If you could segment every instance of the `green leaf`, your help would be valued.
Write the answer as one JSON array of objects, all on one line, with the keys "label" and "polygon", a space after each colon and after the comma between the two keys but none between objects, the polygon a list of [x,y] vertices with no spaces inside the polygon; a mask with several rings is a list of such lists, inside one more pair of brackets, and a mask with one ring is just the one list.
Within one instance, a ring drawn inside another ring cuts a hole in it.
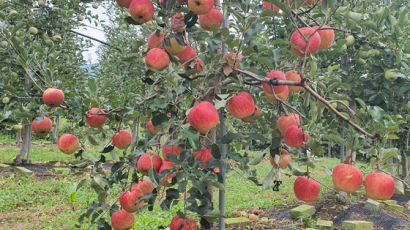
[{"label": "green leaf", "polygon": [[297,176],[306,176],[307,174],[307,173],[298,168],[291,163],[288,163],[288,166],[292,173],[292,175]]},{"label": "green leaf", "polygon": [[96,139],[93,135],[89,134],[88,136],[87,134],[87,137],[89,141],[92,145],[99,145],[98,141]]},{"label": "green leaf", "polygon": [[254,158],[247,164],[252,165],[256,165],[260,163],[263,159],[266,154],[266,152],[264,151],[260,153],[259,153],[257,157]]},{"label": "green leaf", "polygon": [[211,210],[213,211],[208,212],[204,215],[202,217],[208,221],[211,222],[216,222],[219,218],[224,217],[220,211],[216,209]]},{"label": "green leaf", "polygon": [[197,151],[199,147],[199,136],[200,136],[198,131],[194,128],[190,126],[191,127],[186,128],[182,130],[182,134],[187,138],[190,145],[194,151]]},{"label": "green leaf", "polygon": [[399,181],[400,180],[395,179],[395,193],[397,194],[404,195],[404,186],[403,182]]},{"label": "green leaf", "polygon": [[277,169],[274,168],[273,167],[265,177],[262,183],[263,184],[263,188],[266,190],[270,189],[272,185],[274,177],[275,177]]}]

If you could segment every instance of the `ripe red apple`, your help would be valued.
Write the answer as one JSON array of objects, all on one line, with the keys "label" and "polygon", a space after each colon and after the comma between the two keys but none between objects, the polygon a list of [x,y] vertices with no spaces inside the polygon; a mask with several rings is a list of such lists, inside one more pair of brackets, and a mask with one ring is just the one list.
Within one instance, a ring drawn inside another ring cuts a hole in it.
[{"label": "ripe red apple", "polygon": [[209,102],[205,101],[203,101],[194,106],[191,110],[188,115],[188,120],[189,124],[197,129],[201,134],[205,134],[219,123],[219,116],[218,112],[214,106],[214,105]]},{"label": "ripe red apple", "polygon": [[131,213],[136,211],[144,205],[144,201],[139,202],[138,206],[137,204],[136,206],[135,204],[139,197],[143,196],[143,194],[141,190],[139,189],[135,189],[135,190],[123,192],[119,199],[120,204],[122,209],[126,210],[126,211]]},{"label": "ripe red apple", "polygon": [[168,54],[163,50],[159,48],[154,48],[150,50],[149,50],[147,54],[146,53],[145,61],[146,65],[152,70],[161,71],[167,67],[169,65],[170,61]]},{"label": "ripe red apple", "polygon": [[179,62],[182,64],[192,59],[196,56],[196,54],[193,48],[192,47],[187,45],[182,52],[177,55],[178,59],[179,57]]},{"label": "ripe red apple", "polygon": [[[172,173],[168,173],[168,174],[164,176],[165,177],[161,180],[160,184],[166,187],[168,187],[172,186],[171,181],[176,175],[175,173],[171,174]],[[160,168],[158,173],[162,173],[164,170],[168,170],[172,168],[175,164],[174,163],[170,161],[166,161],[164,160]]]},{"label": "ripe red apple", "polygon": [[145,23],[151,20],[154,14],[154,7],[151,1],[149,0],[132,0],[129,6],[129,12],[132,18],[136,23],[141,24]]},{"label": "ripe red apple", "polygon": [[201,148],[198,152],[194,152],[193,154],[194,158],[199,160],[203,162],[204,163],[200,165],[200,168],[204,168],[208,162],[213,156],[211,150],[207,148]]},{"label": "ripe red apple", "polygon": [[86,116],[86,122],[90,127],[95,128],[99,128],[103,126],[106,121],[107,118],[105,114],[105,111],[99,108],[91,108],[88,112]]},{"label": "ripe red apple", "polygon": [[54,88],[49,88],[44,91],[42,96],[44,104],[45,104],[51,107],[58,107],[63,103],[64,99],[64,94],[61,90]]},{"label": "ripe red apple", "polygon": [[145,179],[135,184],[131,187],[131,191],[139,189],[143,194],[144,195],[145,195],[152,192],[154,189],[154,185],[151,180],[147,179]]},{"label": "ripe red apple", "polygon": [[131,2],[131,0],[116,0],[117,5],[120,7],[128,8]]},{"label": "ripe red apple", "polygon": [[[332,29],[327,29],[325,28],[330,28],[329,26],[325,25],[323,26],[322,26],[320,30],[317,30],[320,36],[320,40],[321,40],[319,48],[322,49],[329,49],[332,45],[334,41],[335,37],[334,30]],[[318,26],[314,26],[313,29],[315,30],[320,27]]]},{"label": "ripe red apple", "polygon": [[203,63],[202,59],[198,58],[200,57],[195,57],[193,61],[193,62],[188,63],[184,65],[184,69],[187,70],[189,66],[190,68],[191,63],[195,63],[193,65],[193,68],[197,70],[198,72],[202,72],[203,70]]},{"label": "ripe red apple", "polygon": [[170,230],[197,230],[197,226],[196,225],[195,220],[188,216],[185,217],[185,219],[181,218],[177,215],[172,218],[170,225]]},{"label": "ripe red apple", "polygon": [[114,229],[115,230],[126,230],[132,228],[133,224],[134,226],[135,219],[134,215],[122,209],[120,209],[112,214],[111,219],[111,224]]},{"label": "ripe red apple", "polygon": [[279,8],[275,5],[266,1],[262,1],[264,2],[262,3],[265,9],[268,10],[273,10],[275,15],[276,14],[279,12]]},{"label": "ripe red apple", "polygon": [[287,145],[290,147],[303,147],[305,146],[305,142],[307,142],[309,138],[309,135],[301,129],[299,128],[295,125],[290,125],[286,130],[284,137],[286,145]]},{"label": "ripe red apple", "polygon": [[363,176],[362,172],[357,168],[352,165],[348,164],[345,164],[341,163],[336,166],[333,170],[332,176],[333,184],[336,190],[343,191],[347,193],[352,193],[358,190],[362,184]]},{"label": "ripe red apple", "polygon": [[139,171],[144,175],[148,175],[149,170],[152,168],[158,173],[162,163],[162,159],[157,155],[153,153],[147,152],[140,156],[140,157],[138,160],[137,165],[138,171]]},{"label": "ripe red apple", "polygon": [[282,169],[286,169],[288,165],[288,164],[291,160],[291,157],[289,153],[286,149],[281,148],[279,149],[280,153],[279,166],[276,164],[274,159],[271,155],[270,157],[270,161],[271,165],[275,167],[275,168],[280,167]]},{"label": "ripe red apple", "polygon": [[164,46],[167,52],[172,55],[177,55],[184,51],[186,45],[181,43],[181,45],[174,36],[170,36],[172,37],[165,38],[164,41]]},{"label": "ripe red apple", "polygon": [[71,134],[62,134],[59,138],[58,143],[58,147],[60,150],[61,151],[66,154],[71,154],[75,152],[80,148],[80,144],[79,141],[76,136],[75,136]]},{"label": "ripe red apple", "polygon": [[180,155],[183,150],[183,148],[179,146],[174,145],[170,145],[170,146],[166,144],[165,144],[162,149],[162,155],[164,160],[166,161],[170,160],[165,156],[168,154]]},{"label": "ripe red apple", "polygon": [[235,62],[235,68],[239,68],[240,63],[243,58],[243,56],[242,54],[238,54],[235,52],[231,54],[225,54],[223,57],[223,59],[227,61],[228,65],[232,67],[232,69]]},{"label": "ripe red apple", "polygon": [[39,118],[33,120],[32,123],[32,129],[35,134],[39,136],[46,136],[52,129],[52,122],[48,117],[44,116],[42,120]]},{"label": "ripe red apple", "polygon": [[372,172],[366,176],[364,184],[367,196],[372,199],[377,200],[388,200],[393,196],[395,189],[395,183],[393,177],[387,174],[379,172]]},{"label": "ripe red apple", "polygon": [[146,125],[146,129],[153,134],[157,133],[159,130],[160,129],[154,128],[152,121],[150,121],[152,120],[148,121]]},{"label": "ripe red apple", "polygon": [[181,13],[177,13],[173,15],[171,19],[171,28],[174,32],[179,33],[180,33],[184,32],[185,28],[184,19],[184,15]]},{"label": "ripe red apple", "polygon": [[[286,76],[286,80],[300,83],[301,81],[301,77],[296,71],[292,70],[291,70],[287,72],[286,71],[285,78]],[[303,88],[304,87],[296,86],[288,86],[290,92],[298,92],[302,90]]]},{"label": "ripe red apple", "polygon": [[115,133],[113,137],[112,136],[112,141],[115,147],[116,147],[119,149],[125,149],[130,145],[132,141],[132,137],[129,131],[125,130],[120,130],[119,132]]},{"label": "ripe red apple", "polygon": [[153,31],[148,38],[148,47],[149,49],[158,48],[162,48],[165,36],[162,32],[157,31]]},{"label": "ripe red apple", "polygon": [[228,100],[226,107],[230,114],[236,118],[241,119],[245,118],[252,115],[254,113],[255,109],[255,105],[254,101],[252,97],[249,93],[245,92],[240,92]]},{"label": "ripe red apple", "polygon": [[254,119],[260,116],[260,109],[256,104],[255,106],[254,113],[250,116],[242,119],[242,121],[250,123],[252,123],[256,120]]},{"label": "ripe red apple", "polygon": [[206,14],[207,13],[212,9],[214,4],[214,0],[188,0],[188,8],[194,13],[198,15]]},{"label": "ripe red apple", "polygon": [[320,192],[320,187],[319,183],[311,178],[304,177],[300,176],[295,180],[294,185],[294,192],[296,197],[300,200],[306,202],[311,202],[315,200],[318,196]]},{"label": "ripe red apple", "polygon": [[286,131],[289,126],[294,125],[299,126],[300,124],[300,120],[299,115],[295,113],[290,113],[292,114],[282,116],[280,117],[279,118],[277,122],[277,126],[282,135],[284,135]]},{"label": "ripe red apple", "polygon": [[217,9],[213,8],[208,13],[200,15],[199,18],[199,23],[202,29],[207,30],[209,31],[213,25],[217,25],[219,29],[223,21],[223,16],[221,12]]},{"label": "ripe red apple", "polygon": [[[289,93],[289,89],[287,85],[280,85],[278,86],[273,86],[273,90],[278,97],[279,98],[283,101],[285,101],[288,97]],[[275,104],[276,104],[276,100],[272,92],[272,90],[270,84],[268,83],[263,82],[262,85],[266,96],[269,101]],[[282,71],[277,70],[271,72],[267,74],[266,78],[268,79],[277,78],[277,80],[286,80],[286,76],[285,75]]]},{"label": "ripe red apple", "polygon": [[290,40],[292,44],[291,50],[298,56],[300,57],[304,57],[305,55],[305,51],[307,43],[305,41],[304,36],[309,42],[308,47],[306,51],[307,51],[307,55],[316,53],[319,48],[321,42],[320,35],[312,28],[306,27],[304,27],[292,33]]}]

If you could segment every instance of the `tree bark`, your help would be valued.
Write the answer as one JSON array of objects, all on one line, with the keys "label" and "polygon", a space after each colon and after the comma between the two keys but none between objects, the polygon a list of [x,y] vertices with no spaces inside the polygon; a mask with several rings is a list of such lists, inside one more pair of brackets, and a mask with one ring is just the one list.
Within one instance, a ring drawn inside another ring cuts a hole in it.
[{"label": "tree bark", "polygon": [[57,116],[54,121],[54,125],[53,134],[52,133],[53,137],[53,144],[57,144],[58,140],[58,136],[59,124],[59,116]]},{"label": "tree bark", "polygon": [[24,131],[23,143],[22,143],[19,154],[17,155],[13,161],[16,164],[22,164],[25,154],[28,153],[29,146],[31,141],[31,125],[29,124],[25,124],[23,129]]},{"label": "tree bark", "polygon": [[331,158],[332,157],[331,153],[332,149],[332,142],[330,141],[328,141],[328,149],[327,154],[328,152],[328,157]]},{"label": "tree bark", "polygon": [[406,181],[407,179],[409,182],[410,177],[409,176],[409,171],[408,158],[406,153],[409,149],[409,138],[410,130],[408,130],[407,133],[405,143],[405,149],[401,151],[402,165],[402,179]]}]

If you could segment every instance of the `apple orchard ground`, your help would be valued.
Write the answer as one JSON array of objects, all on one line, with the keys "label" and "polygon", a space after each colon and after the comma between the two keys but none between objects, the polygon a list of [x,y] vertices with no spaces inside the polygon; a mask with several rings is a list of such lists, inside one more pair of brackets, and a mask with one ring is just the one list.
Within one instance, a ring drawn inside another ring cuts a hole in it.
[{"label": "apple orchard ground", "polygon": [[[33,141],[31,159],[34,165],[27,167],[35,172],[34,176],[21,176],[9,170],[0,172],[0,229],[74,229],[79,216],[84,212],[84,208],[96,198],[96,193],[86,184],[75,194],[75,189],[79,181],[84,178],[89,178],[87,170],[74,170],[66,174],[55,174],[50,171],[51,167],[66,167],[75,160],[74,156],[69,156],[59,152],[55,146],[47,142]],[[248,180],[242,171],[234,169],[227,176],[227,215],[232,218],[237,211],[251,212],[254,208],[265,210],[265,216],[273,216],[281,214],[289,208],[300,203],[296,199],[293,193],[293,186],[294,176],[282,176],[283,183],[278,192],[264,190]],[[181,206],[174,206],[170,212],[162,211],[157,204],[153,212],[143,211],[137,214],[134,229],[156,229],[160,226],[168,226],[172,218]],[[340,160],[332,158],[318,159],[317,165],[312,174],[314,178],[332,188],[331,176],[326,173],[325,169],[334,167]],[[11,138],[2,136],[0,140],[0,163],[10,164],[19,150],[14,144]],[[271,168],[268,158],[255,167],[258,173],[260,182]],[[115,201],[122,192],[120,188],[115,188],[107,200],[111,203]],[[286,220],[281,222],[273,222],[269,223],[271,229],[277,226],[291,226],[295,224],[290,221]],[[331,208],[319,217],[331,220],[333,218]],[[322,186],[320,198],[324,199],[323,195],[332,191]],[[370,170],[365,168],[365,164],[360,164],[361,169],[366,175]],[[94,156],[98,156],[99,146],[92,150]],[[259,223],[254,223],[254,229],[263,229]],[[216,208],[219,194],[214,192]],[[106,153],[107,161],[111,160],[110,155]],[[51,166],[50,161],[58,161],[58,163],[53,162],[55,166]],[[364,194],[363,186],[359,192]],[[82,228],[86,229],[89,225],[85,224]],[[409,218],[405,215],[398,218]],[[290,173],[287,168],[286,172]]]}]

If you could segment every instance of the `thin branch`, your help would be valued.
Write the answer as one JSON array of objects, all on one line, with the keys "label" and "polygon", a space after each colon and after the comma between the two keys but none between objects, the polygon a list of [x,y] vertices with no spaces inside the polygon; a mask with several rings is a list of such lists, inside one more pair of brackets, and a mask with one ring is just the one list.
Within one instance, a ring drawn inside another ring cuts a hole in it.
[{"label": "thin branch", "polygon": [[72,30],[69,31],[73,33],[89,39],[100,43],[102,44],[113,48],[116,49],[121,52],[121,49],[101,40],[98,39],[82,33]]}]

